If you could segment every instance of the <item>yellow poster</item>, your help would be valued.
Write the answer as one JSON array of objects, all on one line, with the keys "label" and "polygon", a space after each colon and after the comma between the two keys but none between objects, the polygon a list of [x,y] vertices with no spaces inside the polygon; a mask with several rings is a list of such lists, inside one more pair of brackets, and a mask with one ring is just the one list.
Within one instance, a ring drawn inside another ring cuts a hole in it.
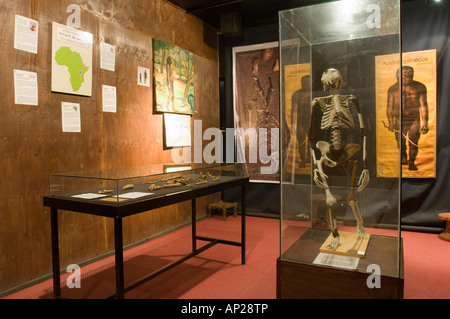
[{"label": "yellow poster", "polygon": [[310,63],[285,65],[285,112],[286,122],[289,132],[289,142],[286,148],[286,153],[285,162],[286,172],[293,174],[310,174],[308,166],[310,162],[309,147],[307,140],[307,134],[310,122],[311,96]]},{"label": "yellow poster", "polygon": [[[398,177],[401,160],[403,178],[435,178],[436,172],[436,50],[424,50],[426,51],[405,52],[402,56],[402,68],[399,68],[399,54],[378,56],[375,58],[376,70],[376,81],[377,171],[377,177]],[[399,80],[401,76],[402,89],[399,91]],[[402,110],[400,119],[400,104]]]}]

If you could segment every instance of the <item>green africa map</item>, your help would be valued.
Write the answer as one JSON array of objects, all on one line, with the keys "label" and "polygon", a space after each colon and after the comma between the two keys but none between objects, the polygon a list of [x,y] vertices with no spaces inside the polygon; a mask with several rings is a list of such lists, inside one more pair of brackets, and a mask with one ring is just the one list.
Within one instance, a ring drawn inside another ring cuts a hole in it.
[{"label": "green africa map", "polygon": [[88,96],[92,96],[92,66],[93,34],[86,32],[54,22],[53,21],[52,36],[52,91],[57,92]]},{"label": "green africa map", "polygon": [[56,52],[55,57],[55,61],[59,64],[57,65],[67,66],[70,77],[70,81],[73,91],[78,91],[81,87],[84,81],[84,77],[85,73],[89,70],[89,67],[84,64],[82,59],[80,53],[73,51],[68,47],[60,47]]}]

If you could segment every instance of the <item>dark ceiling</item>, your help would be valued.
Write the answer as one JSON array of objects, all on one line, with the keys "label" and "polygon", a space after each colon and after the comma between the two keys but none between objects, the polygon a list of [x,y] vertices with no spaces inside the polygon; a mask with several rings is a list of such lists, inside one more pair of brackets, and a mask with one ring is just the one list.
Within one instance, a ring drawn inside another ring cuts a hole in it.
[{"label": "dark ceiling", "polygon": [[[327,0],[166,0],[184,10],[188,13],[197,17],[220,30],[221,20],[221,15],[228,14],[231,12],[238,13],[239,19],[238,24],[243,27],[247,27],[272,24],[278,24],[278,11],[295,8],[302,6],[317,4],[327,2]],[[413,1],[415,0],[401,0],[401,2]],[[229,19],[231,16],[226,16],[222,19]],[[430,0],[422,0],[428,3]]]},{"label": "dark ceiling", "polygon": [[294,8],[305,5],[309,5],[324,2],[324,0],[167,0],[186,11],[188,13],[198,17],[204,21],[220,30],[220,18],[221,14],[226,14],[232,12],[238,12],[240,16],[240,22],[243,27],[247,27],[261,25],[278,23],[278,11],[288,9]]}]

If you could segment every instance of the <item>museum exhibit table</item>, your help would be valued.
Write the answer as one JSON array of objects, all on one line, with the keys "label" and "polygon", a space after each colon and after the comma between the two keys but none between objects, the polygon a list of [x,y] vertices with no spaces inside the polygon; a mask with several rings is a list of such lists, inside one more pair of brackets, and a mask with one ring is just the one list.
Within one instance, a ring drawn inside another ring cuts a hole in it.
[{"label": "museum exhibit table", "polygon": [[[51,209],[51,227],[53,280],[54,298],[61,298],[59,246],[58,223],[58,211],[61,210],[106,217],[114,219],[115,261],[116,293],[108,298],[123,299],[126,292],[136,287],[211,247],[217,244],[241,246],[241,262],[245,265],[246,191],[246,185],[249,180],[245,173],[245,169],[235,163],[231,165],[220,165],[193,169],[189,168],[175,173],[167,173],[169,169],[152,168],[147,170],[148,174],[131,175],[127,172],[121,172],[107,173],[103,171],[95,173],[55,174],[50,176],[50,196],[43,197],[43,204]],[[191,201],[192,226],[192,252],[127,286],[124,283],[124,266],[122,222],[125,217],[149,211],[166,206],[176,204],[185,201]],[[206,237],[197,235],[196,228],[197,219],[196,214],[196,198],[215,193],[239,186],[241,190],[241,242]],[[197,249],[197,240],[210,242]],[[118,178],[109,176],[134,176]],[[151,174],[156,171],[161,173]]]}]

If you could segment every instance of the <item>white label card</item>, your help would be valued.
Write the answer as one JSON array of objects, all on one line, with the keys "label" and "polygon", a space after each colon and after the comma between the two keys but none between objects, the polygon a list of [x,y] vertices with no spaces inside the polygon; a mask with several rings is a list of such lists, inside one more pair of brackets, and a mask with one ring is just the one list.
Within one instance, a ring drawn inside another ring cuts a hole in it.
[{"label": "white label card", "polygon": [[351,256],[347,256],[334,254],[324,253],[319,253],[315,259],[313,263],[316,264],[334,267],[355,270],[358,266],[360,258]]}]

